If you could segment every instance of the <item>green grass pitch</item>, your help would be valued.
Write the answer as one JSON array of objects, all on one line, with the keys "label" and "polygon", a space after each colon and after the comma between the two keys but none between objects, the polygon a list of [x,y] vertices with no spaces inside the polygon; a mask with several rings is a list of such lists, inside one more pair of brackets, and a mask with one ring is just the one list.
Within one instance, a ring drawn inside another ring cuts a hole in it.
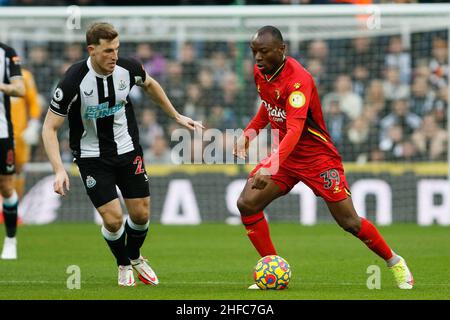
[{"label": "green grass pitch", "polygon": [[[0,300],[11,299],[60,299],[64,300],[89,299],[207,300],[246,299],[255,300],[350,299],[450,299],[450,280],[448,276],[450,261],[450,229],[443,227],[419,227],[415,225],[401,224],[379,228],[391,247],[406,258],[416,280],[416,285],[413,290],[403,291],[396,288],[393,277],[383,261],[365,247],[360,241],[333,224],[325,224],[309,227],[293,224],[271,223],[272,238],[279,252],[291,264],[292,278],[288,289],[281,291],[259,291],[246,289],[252,282],[252,269],[258,259],[256,252],[247,238],[243,227],[220,224],[203,224],[199,226],[165,226],[157,224],[152,225],[142,252],[150,261],[160,280],[160,285],[152,287],[139,282],[136,287],[125,288],[117,286],[117,271],[114,260],[101,235],[99,226],[91,224],[80,224],[57,223],[43,226],[21,226],[18,231],[19,257],[17,261],[0,261]],[[75,264],[81,269],[81,289],[67,289],[67,267]],[[381,270],[381,289],[368,290],[366,283],[369,276],[366,269],[371,265],[378,265]],[[0,236],[5,236],[2,225]]]}]

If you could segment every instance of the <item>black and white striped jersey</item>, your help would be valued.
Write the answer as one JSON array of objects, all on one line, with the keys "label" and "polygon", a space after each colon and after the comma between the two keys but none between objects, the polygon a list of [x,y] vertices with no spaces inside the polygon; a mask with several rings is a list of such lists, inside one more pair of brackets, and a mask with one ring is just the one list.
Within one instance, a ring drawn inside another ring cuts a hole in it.
[{"label": "black and white striped jersey", "polygon": [[[20,59],[16,53],[14,49],[0,42],[0,83],[9,84],[12,78],[17,77],[21,77]],[[0,90],[0,139],[11,138],[13,137],[13,128],[11,123],[10,106],[10,97],[2,92]]]},{"label": "black and white striped jersey", "polygon": [[92,66],[90,57],[71,66],[55,89],[50,105],[50,110],[61,116],[68,116],[70,147],[75,158],[109,157],[126,153],[139,148],[139,134],[135,114],[128,96],[131,89],[135,84],[143,84],[146,79],[146,73],[141,64],[133,59],[119,58],[112,74],[106,76],[96,73]]}]

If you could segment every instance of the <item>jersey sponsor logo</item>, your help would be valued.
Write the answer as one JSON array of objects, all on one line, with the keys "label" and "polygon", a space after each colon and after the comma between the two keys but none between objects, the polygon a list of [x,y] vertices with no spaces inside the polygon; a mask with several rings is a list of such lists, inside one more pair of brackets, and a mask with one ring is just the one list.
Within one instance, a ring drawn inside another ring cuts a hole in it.
[{"label": "jersey sponsor logo", "polygon": [[56,89],[54,93],[53,98],[55,101],[60,102],[63,98],[63,92],[61,88],[56,88]]},{"label": "jersey sponsor logo", "polygon": [[83,91],[84,95],[89,97],[93,95],[93,90],[92,88],[90,92]]},{"label": "jersey sponsor logo", "polygon": [[124,80],[120,80],[118,88],[118,90],[122,91],[126,89],[128,86],[128,85]]},{"label": "jersey sponsor logo", "polygon": [[267,111],[269,116],[271,117],[273,121],[278,122],[282,122],[286,120],[286,111],[276,106],[272,106],[269,102],[268,104],[265,100],[262,100],[262,102]]},{"label": "jersey sponsor logo", "polygon": [[114,107],[109,108],[109,104],[110,103],[106,102],[100,104],[91,106],[87,106],[86,110],[84,115],[85,119],[97,119],[107,117],[113,115],[117,112],[124,107],[125,103],[126,102],[122,101],[113,106]]},{"label": "jersey sponsor logo", "polygon": [[288,99],[291,106],[295,108],[300,108],[304,106],[306,101],[305,95],[300,91],[293,91],[290,95]]},{"label": "jersey sponsor logo", "polygon": [[91,188],[95,186],[96,185],[96,181],[93,177],[88,175],[86,178],[86,184],[87,188]]},{"label": "jersey sponsor logo", "polygon": [[301,83],[297,82],[295,83],[293,84],[295,85],[293,85],[295,89],[299,89],[301,85]]}]

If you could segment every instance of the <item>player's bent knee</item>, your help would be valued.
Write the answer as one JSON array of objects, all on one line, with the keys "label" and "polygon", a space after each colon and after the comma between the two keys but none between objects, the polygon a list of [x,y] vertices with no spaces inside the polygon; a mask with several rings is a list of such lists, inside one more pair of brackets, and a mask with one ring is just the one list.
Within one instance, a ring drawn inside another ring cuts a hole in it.
[{"label": "player's bent knee", "polygon": [[116,232],[120,229],[123,224],[123,219],[113,218],[104,218],[103,221],[103,223],[106,229],[111,232]]},{"label": "player's bent knee", "polygon": [[130,216],[132,222],[138,225],[144,225],[148,222],[149,218],[149,216],[148,212],[143,212],[141,213],[136,215]]},{"label": "player's bent knee", "polygon": [[14,182],[13,175],[0,175],[0,191],[3,197],[9,197],[14,191]]},{"label": "player's bent knee", "polygon": [[242,216],[249,216],[257,213],[262,210],[254,203],[253,203],[247,199],[240,197],[237,202],[237,206]]}]

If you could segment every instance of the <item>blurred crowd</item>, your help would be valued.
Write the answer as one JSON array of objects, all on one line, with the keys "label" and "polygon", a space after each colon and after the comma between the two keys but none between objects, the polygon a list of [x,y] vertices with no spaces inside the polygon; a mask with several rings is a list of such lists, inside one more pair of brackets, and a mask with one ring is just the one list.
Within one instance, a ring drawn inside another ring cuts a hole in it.
[{"label": "blurred crowd", "polygon": [[[448,53],[447,31],[443,30],[423,33],[414,33],[406,44],[400,36],[389,36],[307,41],[301,43],[299,48],[288,47],[290,54],[304,65],[314,77],[321,99],[327,127],[345,161],[367,162],[382,161],[442,161],[447,159]],[[165,42],[155,43],[122,43],[120,55],[134,57],[140,61],[149,74],[159,81],[178,110],[188,116],[203,122],[206,128],[229,129],[244,128],[260,106],[253,79],[253,61],[248,44],[229,42],[200,42],[177,44]],[[81,43],[66,44],[62,43],[29,43],[24,56],[25,65],[33,72],[43,101],[47,104],[58,81],[71,64],[86,57],[86,51]],[[176,142],[172,142],[170,138],[177,125],[166,117],[162,111],[136,87],[132,92],[131,96],[140,124],[141,142],[145,150],[146,161],[153,163],[170,163],[170,151]],[[72,161],[67,139],[63,139],[62,147],[64,161]],[[33,161],[47,161],[39,145],[33,152]],[[60,133],[67,138],[67,129]]]}]

